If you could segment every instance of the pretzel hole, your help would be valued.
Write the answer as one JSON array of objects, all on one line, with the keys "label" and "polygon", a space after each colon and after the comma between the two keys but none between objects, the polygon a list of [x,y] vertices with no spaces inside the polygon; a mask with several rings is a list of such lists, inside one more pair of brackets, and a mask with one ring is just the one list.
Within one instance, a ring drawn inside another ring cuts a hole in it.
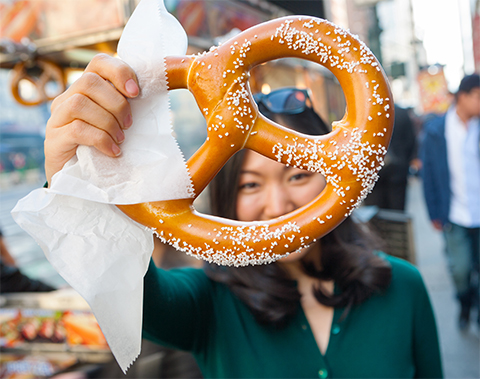
[{"label": "pretzel hole", "polygon": [[[205,141],[207,136],[207,126],[206,121],[198,106],[192,93],[186,89],[175,89],[169,91],[170,104],[172,119],[172,135],[176,140],[186,162],[192,156]],[[207,213],[209,209],[208,191],[204,190],[195,200],[194,205],[196,209],[203,213]]]},{"label": "pretzel hole", "polygon": [[[344,92],[338,80],[330,70],[319,64],[305,59],[297,58],[283,58],[266,62],[253,68],[250,72],[249,85],[253,94],[261,93],[266,95],[282,88],[291,88],[306,89],[308,93],[307,103],[324,122],[330,130],[333,123],[343,118],[346,110],[346,101]],[[295,106],[301,104],[301,98],[300,101],[291,101],[287,102],[291,112],[295,113]],[[271,118],[260,109],[260,112],[273,121],[282,124],[275,119]]]},{"label": "pretzel hole", "polygon": [[[194,97],[190,91],[182,89],[170,90],[170,104],[172,112],[172,117],[173,135],[177,142],[186,160],[192,156],[205,141],[207,135],[206,130],[206,122],[200,110],[197,105]],[[210,190],[211,186],[208,186],[197,198],[194,202],[195,207],[199,212],[212,215],[217,214],[210,207]],[[232,173],[240,171],[240,167],[244,154],[249,149],[245,149],[231,157],[226,166]],[[235,204],[235,196],[230,195],[238,193],[238,183],[222,179],[225,184],[225,193],[230,203]],[[275,119],[281,125],[289,129],[289,123],[279,119]],[[317,128],[312,127],[309,134],[319,134]],[[216,201],[222,203],[224,194]],[[307,134],[308,130],[301,129],[302,133]],[[228,217],[236,218],[234,212]],[[323,132],[328,132],[328,129]],[[184,111],[188,109],[188,112]]]},{"label": "pretzel hole", "polygon": [[31,102],[36,101],[39,99],[40,95],[37,87],[36,86],[31,80],[23,78],[18,83],[18,92],[20,97],[27,102]]},{"label": "pretzel hole", "polygon": [[207,136],[207,130],[206,121],[199,108],[192,93],[186,89],[175,89],[169,91],[170,103],[172,118],[173,136],[177,141],[186,161],[189,159],[205,141]]},{"label": "pretzel hole", "polygon": [[44,69],[38,65],[35,65],[34,63],[34,65],[26,67],[24,67],[24,70],[27,76],[37,79],[39,79],[44,72]]},{"label": "pretzel hole", "polygon": [[55,80],[52,78],[46,82],[44,87],[45,95],[50,99],[54,98],[62,93],[64,89],[60,84],[60,83]]}]

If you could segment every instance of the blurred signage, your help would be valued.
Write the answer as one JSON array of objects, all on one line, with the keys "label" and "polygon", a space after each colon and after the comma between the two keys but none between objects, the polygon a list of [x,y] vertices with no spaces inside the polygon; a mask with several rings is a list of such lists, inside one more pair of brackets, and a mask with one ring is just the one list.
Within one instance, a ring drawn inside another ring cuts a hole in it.
[{"label": "blurred signage", "polygon": [[0,0],[0,36],[20,43],[24,37],[34,41],[39,39],[54,38],[65,38],[70,36],[105,30],[125,26],[124,1],[116,0],[26,0]]},{"label": "blurred signage", "polygon": [[267,20],[269,15],[239,2],[229,1],[210,1],[206,0],[190,1],[181,0],[167,2],[167,9],[176,16],[189,36],[211,39],[227,34],[233,29],[238,29],[241,31]]},{"label": "blurred signage", "polygon": [[477,5],[477,10],[474,16],[472,24],[473,34],[473,46],[474,58],[475,70],[476,72],[480,72],[480,2],[477,2],[478,6]]},{"label": "blurred signage", "polygon": [[451,103],[451,95],[448,88],[443,69],[442,67],[434,66],[434,67],[420,71],[418,78],[418,82],[419,86],[421,103],[424,113],[428,114],[429,113],[441,114],[447,111]]}]

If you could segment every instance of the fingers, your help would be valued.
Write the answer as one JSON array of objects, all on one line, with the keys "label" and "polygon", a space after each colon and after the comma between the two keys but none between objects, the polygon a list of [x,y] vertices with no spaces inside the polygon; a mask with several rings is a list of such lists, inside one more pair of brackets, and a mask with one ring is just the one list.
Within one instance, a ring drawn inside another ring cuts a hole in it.
[{"label": "fingers", "polygon": [[47,182],[50,183],[54,174],[62,169],[65,164],[76,154],[77,147],[80,145],[92,146],[107,156],[115,157],[120,155],[121,151],[116,142],[112,139],[108,133],[85,122],[80,120],[75,120],[61,128],[47,128],[47,132],[45,140],[45,167]]},{"label": "fingers", "polygon": [[125,138],[123,130],[129,128],[132,124],[131,108],[126,98],[132,98],[140,94],[135,74],[129,66],[119,59],[103,54],[99,54],[90,62],[81,78],[71,85],[69,89],[52,101],[51,116],[47,124],[45,144],[45,167],[49,183],[54,173],[60,170],[66,162],[75,155],[76,149],[79,145],[93,146],[100,151],[109,156],[115,157],[121,154],[119,146]]},{"label": "fingers", "polygon": [[433,220],[432,223],[433,226],[436,230],[441,231],[443,230],[443,226],[440,220]]},{"label": "fingers", "polygon": [[132,119],[130,107],[126,99],[110,84],[96,74],[89,73],[85,73],[83,78],[72,85],[69,89],[70,93],[65,93],[64,98],[59,100],[59,104],[55,104],[55,109],[52,113],[50,123],[51,127],[61,127],[70,123],[75,120],[80,120],[85,122],[108,133],[118,143],[122,143],[124,136],[122,129],[126,129],[130,127],[132,123]]},{"label": "fingers", "polygon": [[[139,90],[133,70],[126,64],[120,60],[104,54],[99,54],[90,62],[81,78],[74,83],[68,90],[54,100],[52,104],[52,113],[53,115],[61,104],[64,107],[72,104],[65,104],[65,101],[76,94],[82,94],[86,96],[113,115],[117,120],[120,128],[126,129],[131,125],[132,121],[129,105],[125,97],[134,97],[139,94]],[[61,123],[69,122],[72,120],[57,120]],[[77,105],[76,101],[81,99],[76,99],[72,105]],[[73,111],[77,111],[80,109],[74,108]],[[81,100],[78,105],[82,105]],[[79,113],[74,115],[78,117]]]},{"label": "fingers", "polygon": [[74,120],[74,121],[66,125],[61,129],[53,129],[48,137],[45,141],[46,147],[60,150],[60,149],[64,150],[67,156],[70,151],[74,152],[79,145],[92,146],[94,147],[106,155],[113,157],[120,155],[121,151],[116,142],[106,133],[102,130],[94,127],[86,122],[79,120]]},{"label": "fingers", "polygon": [[91,72],[96,74],[112,83],[115,88],[125,96],[131,98],[136,97],[139,93],[139,89],[136,76],[132,69],[125,63],[119,59],[113,58],[105,54],[100,54],[95,56],[86,68],[85,72]]}]

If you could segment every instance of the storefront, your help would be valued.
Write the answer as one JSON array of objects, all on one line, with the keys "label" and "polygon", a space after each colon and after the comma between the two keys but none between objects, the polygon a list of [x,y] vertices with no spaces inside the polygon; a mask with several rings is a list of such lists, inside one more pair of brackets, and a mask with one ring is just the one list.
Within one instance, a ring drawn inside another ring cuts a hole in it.
[{"label": "storefront", "polygon": [[[1,67],[12,69],[10,86],[17,100],[25,104],[38,104],[54,97],[75,80],[92,57],[99,52],[115,54],[117,43],[127,19],[132,12],[138,0],[84,0],[80,2],[70,1],[59,2],[54,0],[18,1],[3,6],[2,14],[5,21],[2,25],[1,54]],[[289,14],[286,10],[266,1],[199,1],[169,0],[164,2],[170,12],[176,16],[186,31],[189,38],[188,54],[200,53],[218,44],[239,32],[264,21]],[[345,106],[342,90],[331,73],[322,67],[300,59],[285,59],[261,65],[252,71],[250,85],[253,93],[264,92],[285,86],[304,88],[310,88],[314,107],[324,120],[331,122],[343,117]],[[190,112],[197,107],[192,95],[183,90],[172,92],[171,104],[176,135],[187,159],[202,142],[205,136],[205,122],[200,113]],[[50,70],[50,80],[46,81],[42,75],[46,69]]]}]

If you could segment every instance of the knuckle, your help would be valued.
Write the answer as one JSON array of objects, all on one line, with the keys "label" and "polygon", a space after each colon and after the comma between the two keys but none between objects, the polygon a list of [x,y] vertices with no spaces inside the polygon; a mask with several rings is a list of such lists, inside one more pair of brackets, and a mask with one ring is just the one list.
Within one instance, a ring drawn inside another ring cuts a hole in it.
[{"label": "knuckle", "polygon": [[122,62],[119,68],[119,74],[124,78],[131,78],[134,76],[133,73],[132,69],[126,63]]},{"label": "knuckle", "polygon": [[69,103],[70,113],[76,115],[78,115],[85,107],[88,100],[88,98],[82,94],[78,93],[74,93],[69,99]]},{"label": "knuckle", "polygon": [[122,96],[118,96],[113,106],[114,107],[113,112],[117,115],[126,115],[130,110],[130,105],[126,99]]},{"label": "knuckle", "polygon": [[122,86],[130,79],[136,79],[136,76],[131,67],[124,62],[119,60],[117,63],[116,68],[115,70],[112,70],[112,78],[115,83],[120,84],[121,82]]},{"label": "knuckle", "polygon": [[96,66],[100,64],[102,64],[106,61],[111,58],[108,54],[104,53],[100,53],[96,55],[95,55],[90,62],[87,67],[88,69],[88,66]]},{"label": "knuckle", "polygon": [[76,119],[71,122],[68,129],[71,136],[73,140],[77,140],[81,138],[85,132],[86,126],[86,125],[83,121]]},{"label": "knuckle", "polygon": [[48,135],[47,135],[44,140],[43,146],[44,144],[44,149],[46,152],[49,148],[51,144],[50,139],[48,137]]},{"label": "knuckle", "polygon": [[102,83],[103,79],[97,74],[92,72],[85,71],[82,75],[82,84],[87,88],[95,87]]},{"label": "knuckle", "polygon": [[92,146],[94,146],[98,148],[112,145],[114,143],[111,137],[107,133],[99,131],[95,135],[92,139]]},{"label": "knuckle", "polygon": [[115,128],[119,127],[117,120],[114,116],[108,113],[104,117],[104,124],[102,128],[104,128],[106,131],[111,133],[111,132],[115,130]]},{"label": "knuckle", "polygon": [[64,98],[63,94],[65,93],[65,92],[55,97],[52,102],[50,106],[50,109],[51,113],[55,111],[62,102],[62,101]]},{"label": "knuckle", "polygon": [[112,138],[106,132],[95,127],[81,120],[75,120],[70,123],[69,127],[70,139],[75,142],[79,144],[93,146],[98,146],[106,143]]},{"label": "knuckle", "polygon": [[105,146],[107,145],[107,141],[110,141],[110,138],[107,133],[95,133],[92,137],[91,141],[91,145],[96,147]]},{"label": "knuckle", "polygon": [[50,111],[51,113],[55,111],[54,110],[57,108],[59,101],[59,97],[61,96],[57,96],[52,102],[50,106]]},{"label": "knuckle", "polygon": [[52,117],[50,117],[47,121],[45,131],[45,137],[47,138],[49,135],[51,130],[54,128],[53,121]]}]

